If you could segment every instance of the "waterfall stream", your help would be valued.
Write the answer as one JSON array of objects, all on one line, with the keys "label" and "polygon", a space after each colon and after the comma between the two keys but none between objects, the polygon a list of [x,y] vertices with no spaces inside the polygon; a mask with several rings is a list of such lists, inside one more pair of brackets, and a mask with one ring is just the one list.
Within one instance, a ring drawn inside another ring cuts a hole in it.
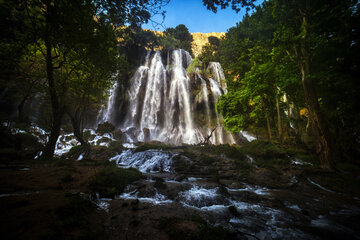
[{"label": "waterfall stream", "polygon": [[186,69],[189,65],[192,59],[189,53],[181,49],[168,52],[165,62],[160,51],[153,52],[147,51],[143,65],[139,66],[132,78],[131,77],[128,90],[124,93],[127,97],[127,109],[124,115],[122,122],[116,122],[112,117],[115,113],[117,104],[116,99],[118,84],[117,82],[110,92],[110,96],[107,105],[101,113],[100,122],[108,121],[122,130],[126,134],[131,131],[131,141],[145,141],[154,140],[177,145],[184,143],[189,144],[196,144],[202,142],[210,134],[212,129],[217,128],[210,139],[211,143],[216,144],[235,143],[233,136],[222,128],[221,124],[222,120],[216,112],[215,108],[215,104],[219,96],[227,92],[224,74],[220,64],[215,62],[210,62],[208,68],[213,77],[208,79],[203,76],[199,73],[192,75],[187,74]]}]

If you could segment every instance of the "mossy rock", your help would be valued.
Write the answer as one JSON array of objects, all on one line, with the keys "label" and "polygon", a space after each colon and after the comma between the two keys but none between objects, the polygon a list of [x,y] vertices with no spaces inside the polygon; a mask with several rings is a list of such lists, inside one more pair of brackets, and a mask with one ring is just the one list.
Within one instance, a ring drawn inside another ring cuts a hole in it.
[{"label": "mossy rock", "polygon": [[113,137],[117,140],[123,142],[127,141],[126,140],[126,135],[120,130],[122,129],[115,129],[113,132]]},{"label": "mossy rock", "polygon": [[96,132],[102,134],[106,133],[110,133],[114,131],[115,130],[115,126],[108,122],[103,122],[105,123],[98,124],[98,126]]},{"label": "mossy rock", "polygon": [[137,147],[134,151],[136,154],[136,152],[140,152],[152,149],[161,149],[163,150],[168,149],[172,147],[171,145],[167,145],[160,142],[156,142],[154,141],[152,142],[144,143]]},{"label": "mossy rock", "polygon": [[119,153],[125,149],[124,146],[123,146],[121,141],[114,141],[110,142],[110,143],[108,147],[109,150],[115,152]]},{"label": "mossy rock", "polygon": [[140,179],[144,178],[143,174],[137,170],[132,168],[127,169],[119,168],[115,166],[110,166],[104,168],[97,173],[90,182],[89,185],[90,188],[94,193],[99,192],[100,196],[107,197],[113,197],[123,192],[124,188],[129,184]]}]

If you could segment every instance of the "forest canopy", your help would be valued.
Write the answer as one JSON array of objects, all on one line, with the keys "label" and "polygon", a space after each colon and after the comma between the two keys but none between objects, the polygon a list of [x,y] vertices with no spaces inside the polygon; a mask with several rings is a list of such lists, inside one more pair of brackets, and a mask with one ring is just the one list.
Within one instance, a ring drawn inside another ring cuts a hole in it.
[{"label": "forest canopy", "polygon": [[[225,70],[230,93],[221,97],[217,105],[218,110],[224,117],[224,124],[230,131],[248,130],[264,132],[270,142],[275,139],[283,141],[295,134],[297,143],[304,143],[311,147],[315,147],[323,166],[334,166],[336,162],[344,158],[353,159],[359,157],[359,134],[360,120],[358,112],[359,106],[359,61],[357,57],[359,50],[359,1],[292,1],[270,0],[255,8],[254,14],[248,14],[234,27],[229,29],[226,35],[220,42],[219,47],[215,48],[210,45],[204,48],[201,56],[204,61],[220,61]],[[233,8],[240,7],[243,1],[229,1],[211,2],[204,1],[209,9],[216,10],[217,6],[226,7],[231,3]]]}]

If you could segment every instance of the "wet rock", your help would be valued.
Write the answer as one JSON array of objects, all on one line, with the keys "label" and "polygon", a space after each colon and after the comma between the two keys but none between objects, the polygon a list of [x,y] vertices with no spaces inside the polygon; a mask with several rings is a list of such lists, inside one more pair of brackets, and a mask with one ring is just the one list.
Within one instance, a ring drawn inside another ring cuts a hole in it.
[{"label": "wet rock", "polygon": [[225,196],[229,196],[229,193],[225,186],[221,185],[219,188],[219,193]]},{"label": "wet rock", "polygon": [[140,131],[136,128],[134,127],[132,127],[128,129],[124,132],[133,140],[136,140],[138,135],[139,135]]},{"label": "wet rock", "polygon": [[126,142],[126,135],[119,129],[115,129],[113,132],[113,137],[117,140],[122,142]]},{"label": "wet rock", "polygon": [[234,217],[239,217],[240,215],[236,207],[234,206],[229,206],[228,209],[231,215],[236,216]]},{"label": "wet rock", "polygon": [[112,124],[108,122],[103,122],[105,123],[98,124],[98,126],[96,132],[102,134],[106,133],[110,133],[114,131],[115,129],[114,125],[112,125]]},{"label": "wet rock", "polygon": [[150,141],[150,130],[147,128],[143,128],[144,140],[144,142],[146,142]]}]

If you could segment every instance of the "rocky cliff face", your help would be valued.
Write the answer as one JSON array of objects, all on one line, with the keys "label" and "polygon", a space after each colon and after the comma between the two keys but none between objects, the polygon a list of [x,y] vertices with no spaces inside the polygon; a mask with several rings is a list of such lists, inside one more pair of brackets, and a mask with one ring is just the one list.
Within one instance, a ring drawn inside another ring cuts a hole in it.
[{"label": "rocky cliff face", "polygon": [[220,39],[221,37],[225,36],[225,34],[224,32],[216,33],[218,32],[214,32],[210,33],[191,33],[191,34],[193,37],[192,50],[195,57],[196,57],[201,53],[202,47],[208,43],[208,37],[212,36],[216,37]]},{"label": "rocky cliff face", "polygon": [[[192,51],[195,57],[196,57],[201,53],[202,47],[208,43],[208,37],[212,36],[216,37],[220,39],[221,37],[225,36],[225,34],[224,32],[220,32],[202,33],[199,32],[195,33],[191,33],[192,37],[193,35]],[[157,31],[147,30],[153,32],[158,36],[163,36],[163,32],[161,31]],[[156,49],[154,50],[158,50],[160,49]]]}]

